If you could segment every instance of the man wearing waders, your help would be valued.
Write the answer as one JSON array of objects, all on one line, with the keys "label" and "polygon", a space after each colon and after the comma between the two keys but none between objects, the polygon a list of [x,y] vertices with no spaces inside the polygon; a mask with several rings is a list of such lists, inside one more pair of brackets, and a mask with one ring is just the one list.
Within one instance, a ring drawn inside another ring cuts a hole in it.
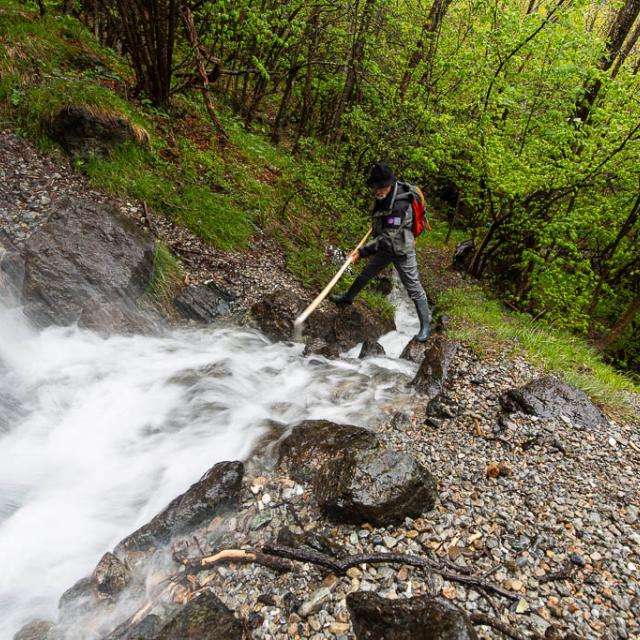
[{"label": "man wearing waders", "polygon": [[332,296],[332,300],[337,304],[350,304],[367,283],[392,262],[406,290],[415,305],[420,323],[420,331],[415,337],[416,341],[425,342],[430,334],[428,301],[419,277],[415,247],[415,238],[412,232],[413,211],[411,206],[412,194],[409,185],[399,182],[385,163],[376,163],[373,167],[367,182],[376,201],[372,215],[372,239],[360,249],[353,252],[352,256],[355,261],[360,258],[368,258],[366,265],[357,277],[346,294]]}]

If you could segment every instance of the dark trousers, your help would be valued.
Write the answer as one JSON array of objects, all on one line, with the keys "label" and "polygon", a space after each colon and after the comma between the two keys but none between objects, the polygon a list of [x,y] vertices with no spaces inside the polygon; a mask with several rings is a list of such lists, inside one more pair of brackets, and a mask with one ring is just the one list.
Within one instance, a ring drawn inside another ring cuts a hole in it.
[{"label": "dark trousers", "polygon": [[426,298],[426,294],[420,280],[415,251],[411,251],[407,255],[401,256],[395,256],[392,254],[384,251],[380,251],[369,257],[366,264],[359,277],[366,283],[379,274],[384,268],[393,263],[406,290],[410,298],[415,301]]}]

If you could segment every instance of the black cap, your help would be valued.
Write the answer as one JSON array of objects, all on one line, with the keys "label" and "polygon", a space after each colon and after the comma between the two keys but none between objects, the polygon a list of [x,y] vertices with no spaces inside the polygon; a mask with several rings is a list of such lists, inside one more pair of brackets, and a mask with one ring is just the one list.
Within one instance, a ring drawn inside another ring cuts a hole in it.
[{"label": "black cap", "polygon": [[396,179],[388,165],[382,162],[376,162],[373,166],[366,184],[371,188],[381,188],[389,186],[395,183]]}]

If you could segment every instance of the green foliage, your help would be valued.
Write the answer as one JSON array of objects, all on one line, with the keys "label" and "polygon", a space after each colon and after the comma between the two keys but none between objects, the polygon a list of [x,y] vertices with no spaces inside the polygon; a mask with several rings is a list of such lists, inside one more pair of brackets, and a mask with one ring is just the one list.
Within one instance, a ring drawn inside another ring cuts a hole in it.
[{"label": "green foliage", "polygon": [[533,321],[529,315],[506,310],[498,301],[488,298],[480,287],[471,285],[446,291],[438,298],[438,309],[440,313],[450,315],[454,318],[450,331],[452,337],[463,341],[473,347],[479,355],[486,356],[507,351],[524,355],[534,363],[563,377],[567,382],[580,388],[601,403],[617,412],[626,413],[630,410],[623,392],[640,393],[640,385],[631,378],[616,371],[603,361],[602,357],[586,341],[558,328],[539,321]]},{"label": "green foliage", "polygon": [[165,244],[160,241],[156,241],[155,248],[153,268],[149,284],[145,293],[144,298],[147,302],[165,309],[170,309],[174,298],[181,285],[183,278],[182,267],[170,250]]}]

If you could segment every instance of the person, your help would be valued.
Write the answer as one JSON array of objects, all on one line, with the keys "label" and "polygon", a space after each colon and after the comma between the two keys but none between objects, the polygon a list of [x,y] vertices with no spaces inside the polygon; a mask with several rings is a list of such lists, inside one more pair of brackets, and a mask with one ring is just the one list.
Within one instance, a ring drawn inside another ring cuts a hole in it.
[{"label": "person", "polygon": [[415,338],[419,342],[425,342],[430,335],[429,310],[427,298],[419,276],[412,225],[413,210],[411,204],[412,195],[409,186],[397,180],[392,171],[385,163],[378,162],[372,167],[367,183],[375,200],[372,216],[372,239],[361,248],[351,254],[354,262],[367,257],[367,262],[362,271],[345,294],[332,296],[332,300],[339,305],[350,304],[367,283],[392,262],[406,290],[415,305],[421,328]]}]

